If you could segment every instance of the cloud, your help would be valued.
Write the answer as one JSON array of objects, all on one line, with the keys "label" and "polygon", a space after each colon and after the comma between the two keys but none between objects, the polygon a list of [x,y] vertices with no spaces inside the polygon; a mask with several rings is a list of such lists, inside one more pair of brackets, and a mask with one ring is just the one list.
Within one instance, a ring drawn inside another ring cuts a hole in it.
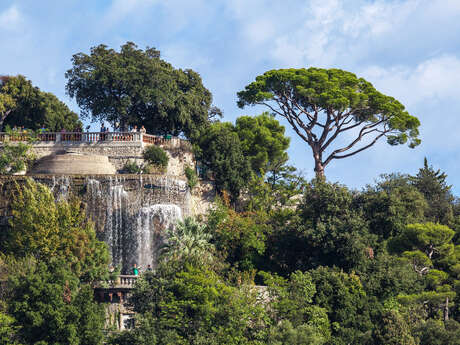
[{"label": "cloud", "polygon": [[356,11],[349,10],[347,15],[344,17],[342,29],[344,34],[352,38],[356,38],[362,36],[379,36],[392,31],[397,27],[406,22],[408,18],[412,15],[417,7],[421,4],[421,0],[412,0],[391,2],[379,0],[371,3],[366,3]]},{"label": "cloud", "polygon": [[422,102],[441,102],[454,100],[456,101],[460,99],[460,89],[458,86],[458,80],[460,76],[460,59],[453,55],[442,55],[422,62],[415,66],[392,66],[387,68],[379,66],[370,66],[364,69],[361,73],[366,79],[373,82],[378,89],[399,99],[405,104],[409,106],[414,106]]},{"label": "cloud", "polygon": [[113,0],[102,21],[108,26],[112,26],[122,21],[132,14],[138,12],[140,12],[153,5],[158,2],[156,0]]},{"label": "cloud", "polygon": [[409,19],[420,5],[421,0],[391,1],[378,0],[373,2],[363,1],[348,2],[336,0],[312,0],[305,6],[299,9],[293,22],[302,24],[295,26],[291,26],[288,31],[276,37],[274,46],[270,52],[272,57],[284,64],[299,66],[303,65],[332,66],[361,58],[363,51],[372,49],[373,40],[386,39],[390,33],[400,29]]},{"label": "cloud", "polygon": [[19,29],[20,27],[23,23],[23,18],[20,12],[16,6],[12,5],[11,7],[0,13],[0,29],[9,30],[13,31]]}]

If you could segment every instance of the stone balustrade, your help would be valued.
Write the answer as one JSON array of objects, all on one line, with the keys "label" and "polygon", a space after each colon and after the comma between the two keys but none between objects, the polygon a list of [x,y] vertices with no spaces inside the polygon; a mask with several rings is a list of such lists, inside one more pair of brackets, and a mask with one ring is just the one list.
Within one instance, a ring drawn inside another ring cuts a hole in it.
[{"label": "stone balustrade", "polygon": [[50,132],[34,134],[11,132],[10,133],[0,132],[0,142],[20,142],[31,141],[32,144],[37,143],[49,142],[60,143],[86,143],[109,142],[137,142],[156,145],[169,144],[172,142],[182,140],[176,137],[166,136],[165,137],[152,135],[138,132],[78,132]]},{"label": "stone balustrade", "polygon": [[114,288],[118,289],[119,288],[130,289],[134,288],[135,283],[136,283],[139,276],[135,275],[119,275],[116,280],[107,282],[109,283],[110,288]]}]

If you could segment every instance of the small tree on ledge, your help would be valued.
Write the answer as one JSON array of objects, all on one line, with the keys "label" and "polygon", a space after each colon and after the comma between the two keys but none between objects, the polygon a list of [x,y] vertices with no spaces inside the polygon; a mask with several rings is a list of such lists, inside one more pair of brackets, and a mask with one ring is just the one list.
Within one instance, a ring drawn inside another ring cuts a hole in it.
[{"label": "small tree on ledge", "polygon": [[[385,137],[390,145],[409,143],[409,147],[413,148],[420,143],[418,128],[421,122],[415,117],[410,115],[399,101],[378,91],[367,81],[349,72],[337,69],[308,68],[310,69],[289,69],[271,70],[258,77],[242,91],[238,93],[238,106],[242,108],[247,105],[265,105],[276,115],[284,117],[300,137],[311,147],[315,164],[316,175],[320,177],[324,176],[324,169],[334,159],[340,159],[352,156],[374,145],[380,138]],[[339,138],[350,140],[345,145]],[[338,147],[332,148],[335,143]]]}]

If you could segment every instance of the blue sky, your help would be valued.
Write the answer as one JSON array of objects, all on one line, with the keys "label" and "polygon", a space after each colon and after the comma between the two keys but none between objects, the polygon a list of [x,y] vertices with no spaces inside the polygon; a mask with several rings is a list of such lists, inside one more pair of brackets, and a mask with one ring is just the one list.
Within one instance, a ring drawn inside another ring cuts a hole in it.
[{"label": "blue sky", "polygon": [[[165,59],[178,68],[191,68],[200,73],[206,87],[214,94],[214,103],[224,111],[224,120],[234,121],[237,116],[261,113],[261,108],[238,109],[236,105],[236,93],[260,74],[271,69],[294,67],[336,67],[351,71],[373,83],[377,89],[400,100],[412,114],[420,118],[422,144],[413,150],[406,147],[390,147],[384,142],[351,158],[333,162],[326,169],[327,178],[357,189],[374,181],[379,174],[392,172],[415,173],[423,163],[423,157],[427,156],[430,163],[446,172],[456,194],[460,195],[460,174],[458,168],[460,157],[460,20],[460,0],[310,0],[166,0],[53,0],[1,0],[0,5],[0,74],[23,74],[43,90],[53,92],[78,113],[78,107],[65,94],[65,71],[71,67],[71,56],[78,52],[89,52],[90,47],[103,43],[115,49],[127,41],[133,41],[142,48],[149,46],[158,48]],[[309,178],[313,176],[313,164],[309,147],[288,128],[287,132],[292,138],[289,153],[293,164]]]}]

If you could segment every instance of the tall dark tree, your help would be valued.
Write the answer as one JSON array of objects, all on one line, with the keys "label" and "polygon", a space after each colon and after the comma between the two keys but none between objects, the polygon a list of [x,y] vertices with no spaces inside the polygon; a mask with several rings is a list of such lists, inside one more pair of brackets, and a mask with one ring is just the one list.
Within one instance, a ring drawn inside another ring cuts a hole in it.
[{"label": "tall dark tree", "polygon": [[4,77],[0,79],[0,131],[3,125],[16,126],[23,126],[28,129],[37,130],[43,125],[51,131],[59,131],[64,128],[68,130],[73,130],[82,126],[77,114],[72,111],[53,94],[41,91],[38,87],[34,87],[31,81],[26,79],[23,75]]},{"label": "tall dark tree", "polygon": [[420,168],[417,174],[409,177],[411,182],[425,197],[429,205],[426,214],[428,219],[434,222],[438,222],[449,225],[453,218],[453,210],[452,205],[454,198],[450,190],[451,188],[446,181],[447,175],[439,169],[435,170],[433,167],[428,165],[427,159],[425,156],[423,168]]},{"label": "tall dark tree", "polygon": [[75,99],[82,110],[82,116],[97,121],[107,121],[113,124],[119,123],[121,128],[125,128],[130,125],[138,125],[143,124],[149,133],[160,134],[169,133],[175,135],[183,133],[187,136],[191,136],[210,120],[209,118],[220,112],[211,107],[212,95],[203,85],[199,74],[189,69],[184,70],[176,69],[168,63],[160,58],[160,52],[154,48],[138,49],[134,43],[126,42],[118,52],[103,45],[92,47],[89,55],[82,53],[75,54],[72,59],[73,67],[66,72],[67,83],[66,88],[69,95]]},{"label": "tall dark tree", "polygon": [[[418,134],[419,120],[408,113],[399,101],[378,91],[367,81],[349,72],[337,69],[308,68],[310,69],[291,69],[271,70],[257,77],[256,81],[246,86],[245,90],[238,92],[238,106],[242,108],[247,105],[265,105],[275,114],[285,118],[296,132],[311,148],[315,164],[315,171],[318,176],[323,176],[325,167],[333,160],[352,156],[372,146],[382,137],[386,137],[388,143],[392,145],[403,144],[409,141],[409,146],[414,147],[419,144]],[[348,137],[352,137],[348,144],[342,142]],[[338,145],[334,149],[333,144]]]},{"label": "tall dark tree", "polygon": [[216,184],[217,190],[221,192],[225,190],[231,194],[233,200],[236,200],[241,190],[248,182],[251,172],[249,161],[245,157],[242,149],[240,140],[231,123],[223,123],[217,122],[209,126],[195,141],[195,158],[212,171]]},{"label": "tall dark tree", "polygon": [[368,232],[368,225],[358,210],[353,208],[353,193],[343,186],[328,183],[321,179],[315,179],[306,187],[304,200],[299,204],[300,215],[302,222],[298,229],[299,242],[303,243],[304,253],[299,261],[305,261],[303,269],[316,267],[320,265],[335,265],[345,269],[352,269],[368,259],[376,238]]},{"label": "tall dark tree", "polygon": [[369,223],[370,231],[378,235],[383,239],[387,239],[400,234],[408,223],[412,223],[425,221],[425,213],[428,209],[428,205],[422,193],[417,190],[410,182],[406,175],[392,174],[381,176],[381,180],[374,186],[369,186],[355,198],[355,204],[362,208],[364,217]]}]

